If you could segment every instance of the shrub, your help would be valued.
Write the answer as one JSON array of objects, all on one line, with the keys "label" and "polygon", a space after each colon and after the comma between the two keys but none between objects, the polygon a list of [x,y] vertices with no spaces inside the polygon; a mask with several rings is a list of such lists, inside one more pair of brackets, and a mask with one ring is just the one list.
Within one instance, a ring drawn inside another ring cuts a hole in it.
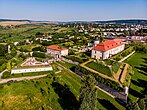
[{"label": "shrub", "polygon": [[1,77],[1,78],[5,79],[6,78],[10,78],[11,74],[11,73],[7,71],[3,73]]},{"label": "shrub", "polygon": [[32,54],[33,57],[46,58],[47,57],[46,54],[39,52],[33,52],[33,56]]},{"label": "shrub", "polygon": [[4,65],[2,64],[7,62],[6,61],[5,59],[0,59],[0,66]]},{"label": "shrub", "polygon": [[123,51],[112,57],[110,58],[113,59],[117,61],[118,61],[125,57],[129,54],[134,51],[134,47],[132,47],[134,46],[130,47]]},{"label": "shrub", "polygon": [[31,52],[27,49],[25,49],[21,47],[19,50],[19,51],[24,52]]},{"label": "shrub", "polygon": [[46,47],[44,46],[38,46],[40,47],[35,47],[31,50],[33,51],[37,51],[46,52]]}]

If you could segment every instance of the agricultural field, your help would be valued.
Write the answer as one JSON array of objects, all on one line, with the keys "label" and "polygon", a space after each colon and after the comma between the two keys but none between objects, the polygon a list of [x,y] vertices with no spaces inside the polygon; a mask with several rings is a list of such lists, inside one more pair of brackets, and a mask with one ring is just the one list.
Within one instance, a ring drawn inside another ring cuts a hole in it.
[{"label": "agricultural field", "polygon": [[14,21],[7,21],[5,22],[0,22],[0,25],[6,26],[13,25],[13,26],[17,25],[28,24],[30,22],[22,22],[16,21],[18,22]]},{"label": "agricultural field", "polygon": [[[69,31],[67,32],[72,32],[73,29],[71,28],[63,28],[62,30],[62,27],[55,26],[49,25],[45,24],[47,25],[41,24],[40,25],[34,24],[25,25],[27,24],[23,25],[18,25],[14,27],[10,28],[0,28],[0,38],[4,41],[2,42],[7,42],[9,43],[13,41],[15,42],[17,41],[21,41],[27,39],[32,39],[36,37],[37,36],[35,36],[37,32],[43,33],[47,34],[45,33],[53,34],[57,32],[58,33],[63,33]],[[62,31],[63,30],[65,31]]]},{"label": "agricultural field", "polygon": [[147,84],[147,54],[143,53],[136,53],[133,55],[125,61],[127,63],[131,65],[134,71],[134,73],[131,79],[131,83],[129,91],[129,98],[133,100],[136,100],[138,96],[139,98],[140,96],[142,91],[143,91]]}]

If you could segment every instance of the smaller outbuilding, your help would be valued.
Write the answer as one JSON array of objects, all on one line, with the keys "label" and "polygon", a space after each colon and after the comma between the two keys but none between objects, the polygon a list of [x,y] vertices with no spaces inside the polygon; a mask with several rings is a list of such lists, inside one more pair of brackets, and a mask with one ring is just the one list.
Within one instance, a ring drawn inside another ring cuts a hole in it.
[{"label": "smaller outbuilding", "polygon": [[59,47],[60,46],[53,45],[49,45],[51,46],[47,46],[47,55],[53,56],[53,57],[57,58],[61,58],[61,56],[65,56],[68,55],[68,49]]}]

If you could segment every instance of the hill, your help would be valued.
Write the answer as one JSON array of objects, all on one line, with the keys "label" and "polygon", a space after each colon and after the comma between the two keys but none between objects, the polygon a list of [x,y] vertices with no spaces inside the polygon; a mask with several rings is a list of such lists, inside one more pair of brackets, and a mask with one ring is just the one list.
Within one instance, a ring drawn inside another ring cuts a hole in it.
[{"label": "hill", "polygon": [[147,20],[136,19],[124,20],[115,20],[101,21],[74,21],[68,22],[64,21],[66,22],[52,21],[46,21],[42,20],[42,21],[29,20],[25,19],[27,20],[23,19],[25,20],[20,20],[6,19],[0,19],[0,23],[3,22],[21,22],[36,23],[62,23],[60,24],[65,23],[65,24],[68,23],[66,24],[72,23],[70,24],[75,23],[95,23],[110,24],[147,24]]},{"label": "hill", "polygon": [[115,24],[147,24],[147,20],[111,20],[109,21],[95,21],[98,23],[103,23],[103,24],[107,23],[112,24],[110,23]]}]

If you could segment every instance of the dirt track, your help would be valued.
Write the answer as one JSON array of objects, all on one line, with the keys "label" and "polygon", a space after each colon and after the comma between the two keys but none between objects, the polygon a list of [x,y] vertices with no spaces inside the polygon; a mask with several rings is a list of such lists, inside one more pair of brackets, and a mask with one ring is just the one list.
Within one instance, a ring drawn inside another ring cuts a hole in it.
[{"label": "dirt track", "polygon": [[43,75],[33,76],[29,76],[16,78],[2,79],[0,79],[0,83],[6,83],[10,81],[17,81],[26,80],[24,79],[28,80],[40,78],[45,77],[49,74],[45,74]]}]

